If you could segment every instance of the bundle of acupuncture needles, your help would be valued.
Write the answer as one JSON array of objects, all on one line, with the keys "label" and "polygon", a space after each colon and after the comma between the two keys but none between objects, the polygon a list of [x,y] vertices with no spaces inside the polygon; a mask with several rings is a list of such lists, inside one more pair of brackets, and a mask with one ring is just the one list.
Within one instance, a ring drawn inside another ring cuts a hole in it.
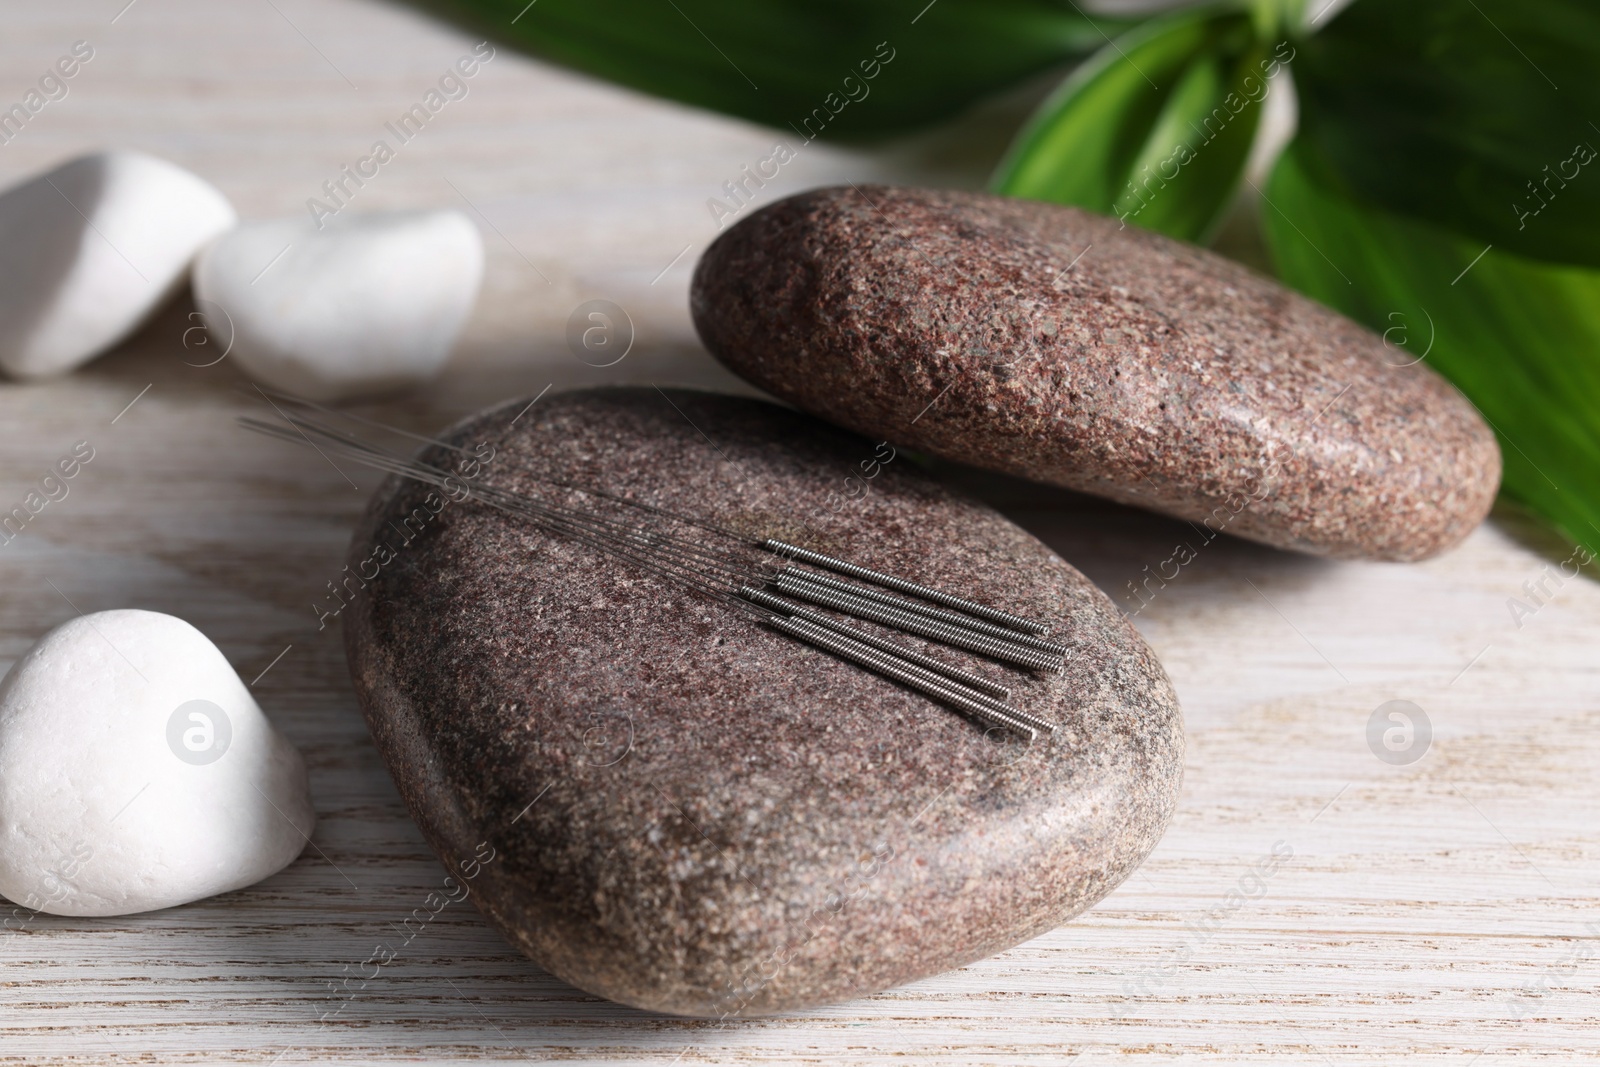
[{"label": "bundle of acupuncture needles", "polygon": [[[468,484],[449,469],[419,461],[360,437],[347,424],[376,429],[469,456],[470,450],[290,396],[264,393],[277,419],[239,418],[240,425],[268,436],[314,448],[330,461],[333,454],[378,470],[467,496],[524,520],[548,534],[575,541],[713,599],[775,631],[906,686],[989,727],[1011,731],[1031,741],[1056,725],[1011,704],[1009,687],[838,617],[845,617],[961,649],[1013,667],[1045,674],[1063,673],[1067,646],[1046,639],[1049,626],[969,599],[772,538],[754,538],[709,521],[631,500],[595,487],[532,477],[540,494],[513,493],[487,484]],[[714,541],[687,533],[691,529],[715,535]]]}]

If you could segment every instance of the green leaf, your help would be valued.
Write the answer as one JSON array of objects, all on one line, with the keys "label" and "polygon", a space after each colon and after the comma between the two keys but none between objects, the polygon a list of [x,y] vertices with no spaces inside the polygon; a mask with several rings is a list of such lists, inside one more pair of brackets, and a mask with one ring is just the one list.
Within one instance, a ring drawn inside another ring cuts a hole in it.
[{"label": "green leaf", "polygon": [[990,187],[1004,194],[1079,205],[1187,240],[1203,240],[1212,233],[1233,198],[1259,122],[1259,101],[1267,90],[1266,72],[1280,65],[1256,39],[1249,15],[1232,10],[1211,8],[1185,11],[1146,23],[1103,48],[1090,62],[1079,68],[1037,112],[997,171]]},{"label": "green leaf", "polygon": [[1101,49],[1090,61],[1079,67],[1035,113],[996,172],[991,188],[1002,194],[1072,204],[1108,213],[1126,184],[1126,177],[1167,97],[1158,85],[1171,83],[1197,56],[1207,39],[1205,14],[1194,12],[1149,23]]},{"label": "green leaf", "polygon": [[[1204,54],[1196,59],[1174,90],[1140,154],[1130,169],[1131,181],[1112,209],[1116,214],[1151,229],[1190,241],[1206,241],[1220,222],[1238,186],[1259,122],[1261,108],[1245,103],[1249,98],[1233,90],[1247,76],[1256,72],[1267,50],[1254,46],[1228,70],[1218,57]],[[1238,115],[1229,106],[1230,99],[1241,103]],[[1162,187],[1170,174],[1172,190]]]},{"label": "green leaf", "polygon": [[1266,187],[1262,223],[1280,275],[1293,286],[1384,333],[1398,362],[1423,358],[1453,381],[1492,423],[1503,447],[1505,491],[1553,521],[1564,533],[1591,550],[1600,551],[1600,339],[1600,271],[1530,259],[1428,223],[1360,203],[1320,183],[1316,176],[1327,166],[1308,143],[1298,140],[1279,161]]},{"label": "green leaf", "polygon": [[1087,17],[1070,4],[1047,0],[749,0],[498,0],[412,0],[418,5],[520,49],[641,90],[809,135],[856,136],[897,132],[946,117],[980,98],[1086,54],[1137,20]]},{"label": "green leaf", "polygon": [[1523,256],[1600,267],[1600,167],[1595,161],[1600,133],[1600,6],[1588,0],[1359,0],[1303,44],[1294,66],[1301,103],[1301,136],[1317,148],[1318,181],[1393,212],[1422,218]]}]

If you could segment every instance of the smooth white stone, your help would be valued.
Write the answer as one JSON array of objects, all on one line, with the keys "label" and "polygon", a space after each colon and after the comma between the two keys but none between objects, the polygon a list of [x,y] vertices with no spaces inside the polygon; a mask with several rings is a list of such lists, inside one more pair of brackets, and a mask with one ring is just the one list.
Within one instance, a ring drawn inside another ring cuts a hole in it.
[{"label": "smooth white stone", "polygon": [[244,224],[207,248],[194,271],[198,305],[220,343],[248,374],[265,384],[312,399],[329,399],[380,392],[428,381],[441,369],[473,306],[483,272],[483,243],[471,220],[455,210],[336,216],[319,228],[308,217]]},{"label": "smooth white stone", "polygon": [[79,157],[0,194],[0,368],[15,377],[34,378],[64,373],[107,350],[130,335],[180,287],[196,254],[208,242],[237,222],[235,212],[222,193],[199,177],[169,162],[139,153],[117,151]]},{"label": "smooth white stone", "polygon": [[142,610],[114,610],[82,616],[49,631],[17,662],[0,684],[0,894],[23,906],[61,915],[107,916],[164,908],[251,885],[290,864],[308,842],[315,820],[303,760],[293,745],[274,729],[223,655],[202,633],[180,618]]}]

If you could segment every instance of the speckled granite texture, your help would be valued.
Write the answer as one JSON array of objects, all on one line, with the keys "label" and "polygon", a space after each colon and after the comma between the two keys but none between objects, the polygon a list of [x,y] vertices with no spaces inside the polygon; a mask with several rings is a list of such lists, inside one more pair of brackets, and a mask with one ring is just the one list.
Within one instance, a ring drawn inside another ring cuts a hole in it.
[{"label": "speckled granite texture", "polygon": [[1277,546],[1341,558],[1420,559],[1455,545],[1486,515],[1499,484],[1500,455],[1492,433],[1468,402],[1439,375],[1352,321],[1216,254],[1077,209],[970,193],[868,186],[818,189],[770,205],[725,232],[703,255],[695,275],[690,303],[701,338],[722,362],[761,388],[831,422],[934,454],[1135,504]]},{"label": "speckled granite texture", "polygon": [[[1006,744],[930,700],[763,628],[727,607],[473,502],[444,504],[405,545],[396,531],[426,503],[426,489],[389,481],[376,496],[351,545],[352,572],[384,542],[395,550],[344,612],[348,658],[370,730],[410,810],[445,864],[464,878],[478,907],[523,952],[562,979],[593,993],[651,1010],[699,1016],[756,1015],[850,998],[978,960],[1055,927],[1106,895],[1153,849],[1174,808],[1184,755],[1181,719],[1169,681],[1143,640],[1099,590],[1035,539],[984,506],[949,494],[899,456],[879,468],[864,496],[845,502],[876,445],[769,403],[689,392],[619,389],[548,395],[511,426],[526,399],[486,412],[447,432],[449,441],[499,446],[480,478],[520,492],[537,492],[530,470],[606,488],[748,531],[774,534],[1052,621],[1072,650],[1065,676],[1044,680],[938,647],[939,654],[1016,682],[1020,704],[1063,724],[1050,741]],[[486,841],[496,858],[462,873]]]}]

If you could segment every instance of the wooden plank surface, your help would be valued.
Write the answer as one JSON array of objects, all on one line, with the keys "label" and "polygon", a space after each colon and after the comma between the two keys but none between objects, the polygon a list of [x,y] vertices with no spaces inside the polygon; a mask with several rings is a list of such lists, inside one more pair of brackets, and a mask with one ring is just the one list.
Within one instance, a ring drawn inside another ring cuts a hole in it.
[{"label": "wooden plank surface", "polygon": [[[1082,919],[992,959],[921,983],[822,1011],[723,1025],[658,1017],[603,1002],[559,983],[511,951],[466,905],[450,906],[330,1024],[330,988],[444,877],[390,787],[354,706],[337,631],[318,632],[310,603],[337,570],[363,491],[233,429],[244,378],[185,342],[191,307],[179,302],[124,348],[63,381],[0,387],[0,500],[13,501],[78,439],[92,442],[97,458],[0,556],[0,660],[6,666],[42,632],[82,611],[136,606],[180,614],[210,635],[309,759],[320,820],[313,847],[286,871],[253,888],[166,912],[115,919],[35,918],[0,938],[0,1062],[266,1063],[521,1060],[597,1063],[1064,1064],[1205,1062],[1490,1064],[1596,1058],[1599,961],[1600,590],[1586,578],[1565,583],[1519,628],[1506,606],[1567,551],[1509,510],[1445,558],[1416,566],[1322,563],[1223,538],[1208,546],[1136,616],[1181,693],[1191,742],[1181,810],[1157,852],[1132,879]],[[427,428],[501,397],[587,382],[658,381],[738,388],[698,347],[684,307],[689,269],[715,230],[704,200],[770,149],[775,133],[640,97],[504,52],[359,194],[355,210],[456,204],[480,222],[490,254],[485,292],[459,353],[439,387],[373,410]],[[15,100],[77,39],[93,43],[94,60],[0,152],[4,183],[79,151],[105,145],[142,148],[189,166],[223,188],[246,217],[293,214],[474,42],[400,8],[341,0],[151,0],[31,4],[5,0],[0,41],[0,103]],[[1090,500],[985,478],[970,481],[1134,610],[1126,588],[1193,534],[1185,525]],[[766,195],[847,178],[970,181],[993,150],[994,123],[976,122],[960,137],[926,138],[875,155],[808,146]],[[567,314],[591,296],[622,303],[638,328],[628,359],[602,371],[576,362],[562,338]],[[1366,740],[1369,715],[1393,698],[1417,702],[1433,726],[1427,754],[1405,767],[1378,760]]]}]

